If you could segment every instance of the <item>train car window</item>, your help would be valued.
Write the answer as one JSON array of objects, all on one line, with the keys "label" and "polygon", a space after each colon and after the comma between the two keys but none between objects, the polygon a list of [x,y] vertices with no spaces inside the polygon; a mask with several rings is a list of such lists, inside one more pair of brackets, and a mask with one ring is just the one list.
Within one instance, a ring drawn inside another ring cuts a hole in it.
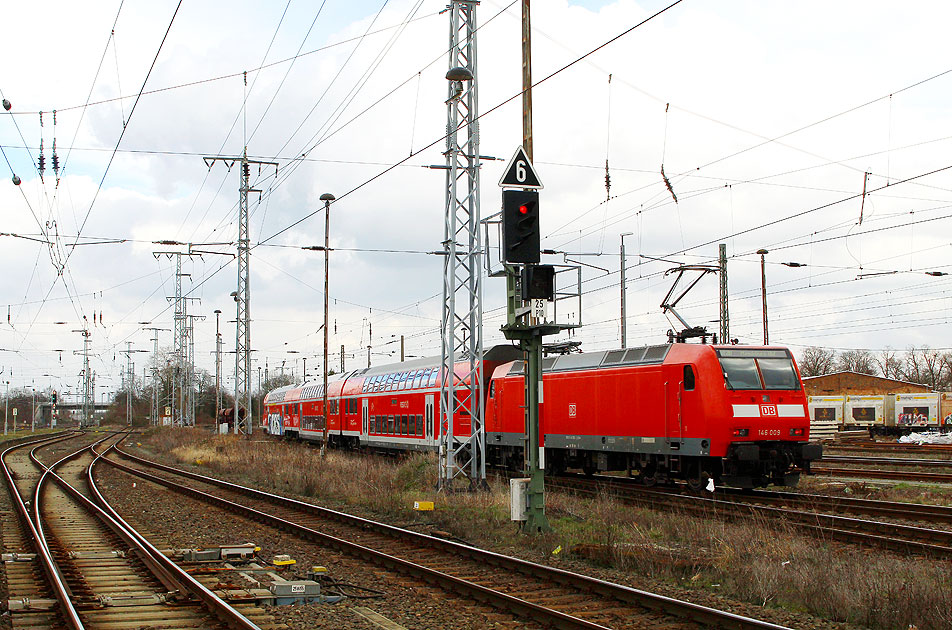
[{"label": "train car window", "polygon": [[401,434],[406,436],[409,432],[408,416],[404,414],[401,418]]},{"label": "train car window", "polygon": [[435,386],[437,382],[439,370],[436,368],[432,368],[429,379],[429,386]]},{"label": "train car window", "polygon": [[423,416],[420,414],[416,414],[416,436],[423,436],[423,427],[424,429]]},{"label": "train car window", "polygon": [[408,434],[411,435],[416,435],[417,431],[417,416],[413,415],[409,415],[409,420],[410,424]]},{"label": "train car window", "polygon": [[403,372],[400,377],[400,385],[399,389],[404,390],[402,389],[406,389],[406,386],[409,375],[409,372]]},{"label": "train car window", "polygon": [[414,383],[413,388],[417,388],[421,387],[422,383],[423,376],[426,371],[421,369],[416,372],[414,379]]},{"label": "train car window", "polygon": [[683,382],[685,391],[693,391],[695,388],[695,377],[693,369],[690,365],[685,365],[683,368]]},{"label": "train car window", "polygon": [[394,418],[394,416],[390,415],[392,416],[388,416],[387,425],[388,423],[388,428],[387,433],[391,435],[393,435],[395,431],[394,430],[395,423]]},{"label": "train car window", "polygon": [[296,415],[300,415],[300,405],[301,404],[297,403],[295,404],[294,405],[294,414]]}]

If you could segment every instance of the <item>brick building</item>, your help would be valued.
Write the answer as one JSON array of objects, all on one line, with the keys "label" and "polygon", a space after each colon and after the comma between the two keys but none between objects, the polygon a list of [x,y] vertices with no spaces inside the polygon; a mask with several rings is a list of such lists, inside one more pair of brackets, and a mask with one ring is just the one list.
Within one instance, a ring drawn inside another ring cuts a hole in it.
[{"label": "brick building", "polygon": [[928,393],[934,391],[928,387],[920,384],[847,371],[818,376],[803,378],[804,392],[809,396],[840,395],[877,395],[907,393]]}]

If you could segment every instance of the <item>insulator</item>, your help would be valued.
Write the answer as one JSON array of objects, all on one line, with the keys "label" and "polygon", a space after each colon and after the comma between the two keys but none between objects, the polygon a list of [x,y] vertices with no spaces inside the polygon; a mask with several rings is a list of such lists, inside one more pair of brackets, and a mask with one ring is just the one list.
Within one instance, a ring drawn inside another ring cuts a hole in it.
[{"label": "insulator", "polygon": [[12,106],[11,102],[8,100],[4,98],[2,101],[2,103],[4,110],[9,111],[11,110]]},{"label": "insulator", "polygon": [[52,156],[52,167],[54,171],[58,176],[59,174],[59,160],[58,156],[55,152],[55,149],[54,152]]},{"label": "insulator", "polygon": [[21,184],[21,180],[18,176],[14,174],[12,178],[14,185],[18,186]]},{"label": "insulator", "polygon": [[45,172],[45,157],[42,153],[39,155],[38,162],[38,169],[41,175]]},{"label": "insulator", "polygon": [[249,164],[246,163],[242,165],[244,178],[245,177],[250,177],[250,173]]}]

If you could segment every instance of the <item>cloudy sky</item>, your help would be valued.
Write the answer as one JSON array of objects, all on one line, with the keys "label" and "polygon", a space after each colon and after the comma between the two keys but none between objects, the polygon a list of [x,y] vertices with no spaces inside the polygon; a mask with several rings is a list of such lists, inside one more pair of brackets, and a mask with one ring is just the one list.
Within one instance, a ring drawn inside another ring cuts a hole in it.
[{"label": "cloudy sky", "polygon": [[[324,242],[321,193],[331,192],[331,363],[365,366],[368,344],[375,365],[398,359],[400,335],[410,356],[438,355],[442,262],[434,253],[443,239],[444,172],[424,167],[443,163],[448,26],[444,0],[226,2],[126,1],[19,3],[7,7],[1,26],[0,90],[13,109],[0,112],[0,269],[0,381],[77,392],[84,325],[89,328],[98,396],[118,388],[125,349],[152,350],[148,326],[171,329],[175,263],[162,253],[188,249],[155,244],[172,239],[212,253],[184,259],[190,313],[206,318],[196,321],[196,362],[214,373],[215,309],[220,309],[225,351],[234,349],[238,168],[204,165],[203,156],[240,154],[246,141],[250,157],[279,165],[251,173],[260,194],[250,204],[254,368],[318,371],[322,356],[323,253],[300,249]],[[546,263],[582,265],[582,304],[560,306],[560,319],[584,324],[573,336],[589,351],[620,344],[620,233],[626,235],[629,346],[662,342],[671,324],[659,309],[677,264],[714,264],[720,242],[728,245],[731,336],[748,343],[762,342],[760,249],[765,248],[771,342],[799,351],[814,344],[843,350],[949,346],[950,277],[925,272],[952,272],[952,62],[946,35],[952,6],[939,2],[809,2],[688,0],[574,63],[669,4],[652,0],[537,0],[533,5],[533,78],[544,81],[534,89],[535,166],[542,180],[542,229]],[[521,100],[496,107],[521,91],[519,2],[483,0],[477,10],[481,152],[499,158],[482,166],[482,217],[499,211],[501,171],[521,140]],[[688,323],[717,330],[718,279],[709,274],[677,306]],[[486,345],[502,341],[504,280],[484,280]],[[42,180],[36,166],[42,144],[46,167]],[[159,332],[160,346],[171,347],[171,331]],[[140,376],[149,354],[133,355]],[[225,374],[233,374],[234,354],[225,355]],[[60,174],[52,170],[54,141]],[[604,187],[607,160],[612,188]]]}]

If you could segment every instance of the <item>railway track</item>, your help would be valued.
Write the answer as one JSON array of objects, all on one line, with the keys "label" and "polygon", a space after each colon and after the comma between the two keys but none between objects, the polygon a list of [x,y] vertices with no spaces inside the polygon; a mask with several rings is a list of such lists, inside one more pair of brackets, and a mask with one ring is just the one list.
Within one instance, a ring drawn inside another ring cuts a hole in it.
[{"label": "railway track", "polygon": [[847,464],[858,464],[881,465],[900,467],[945,468],[952,468],[952,460],[884,457],[823,455],[822,463]]},{"label": "railway track", "polygon": [[[817,512],[807,501],[799,503],[800,510],[784,505],[777,499],[777,505],[758,505],[758,495],[729,494],[725,499],[694,495],[680,494],[680,490],[650,489],[626,478],[603,476],[594,479],[580,476],[549,478],[546,485],[594,496],[606,489],[622,500],[659,509],[669,510],[673,508],[702,517],[748,518],[755,516],[782,521],[805,531],[813,532],[825,538],[880,547],[896,551],[948,558],[952,557],[952,532],[909,525],[855,518]],[[948,512],[938,511],[945,518],[951,518]]]},{"label": "railway track", "polygon": [[952,458],[952,445],[909,444],[888,442],[868,442],[856,444],[852,443],[846,444],[830,444],[825,447],[824,454],[828,450],[847,453],[862,453],[867,455],[872,452],[895,453],[907,453],[941,455]]},{"label": "railway track", "polygon": [[764,629],[782,627],[777,625],[506,556],[458,543],[410,531],[147,461],[115,449],[131,466],[109,457],[104,460],[127,472],[227,510],[235,512],[384,567],[408,575],[547,627],[579,629],[652,627]]},{"label": "railway track", "polygon": [[810,473],[817,476],[824,476],[855,478],[861,479],[865,478],[870,479],[901,480],[914,481],[928,483],[952,483],[952,473],[934,473],[914,471],[899,471],[863,468],[848,468],[820,465],[813,465]]},{"label": "railway track", "polygon": [[38,579],[24,587],[30,594],[19,595],[21,584],[10,581],[14,628],[52,627],[117,629],[149,627],[261,629],[249,616],[263,618],[264,610],[246,606],[246,616],[208,590],[130,528],[102,498],[88,471],[95,458],[88,445],[93,439],[83,434],[72,434],[10,447],[0,457],[17,514],[25,533],[20,540],[33,542],[32,552],[18,552],[16,559],[28,564]]}]

